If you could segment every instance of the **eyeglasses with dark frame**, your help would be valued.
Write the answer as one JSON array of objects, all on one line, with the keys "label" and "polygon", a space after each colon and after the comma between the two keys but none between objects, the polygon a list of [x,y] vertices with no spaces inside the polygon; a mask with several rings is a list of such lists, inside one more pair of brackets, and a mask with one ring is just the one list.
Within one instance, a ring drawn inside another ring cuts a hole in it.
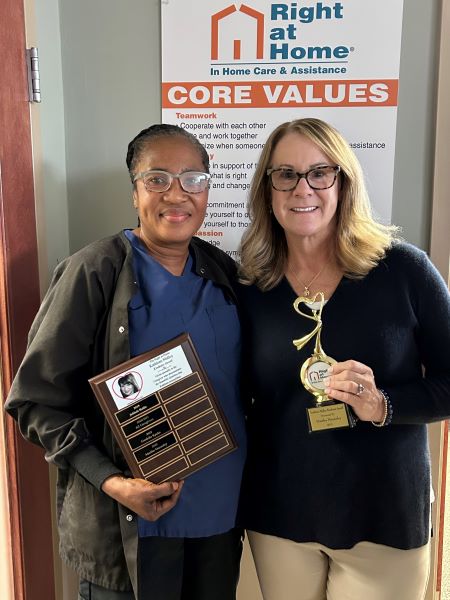
[{"label": "eyeglasses with dark frame", "polygon": [[266,174],[270,179],[272,187],[276,190],[286,192],[294,190],[297,186],[301,178],[304,178],[310,187],[315,190],[322,190],[330,188],[334,185],[338,174],[342,168],[338,165],[334,166],[328,165],[324,165],[315,167],[303,173],[297,172],[292,169],[286,167],[272,168],[267,169]]},{"label": "eyeglasses with dark frame", "polygon": [[145,189],[149,192],[156,192],[161,193],[169,190],[175,177],[179,180],[182,189],[187,193],[194,194],[203,192],[209,187],[210,174],[205,172],[191,171],[175,174],[162,170],[156,170],[152,169],[147,171],[139,173],[133,178],[133,183],[142,178]]}]

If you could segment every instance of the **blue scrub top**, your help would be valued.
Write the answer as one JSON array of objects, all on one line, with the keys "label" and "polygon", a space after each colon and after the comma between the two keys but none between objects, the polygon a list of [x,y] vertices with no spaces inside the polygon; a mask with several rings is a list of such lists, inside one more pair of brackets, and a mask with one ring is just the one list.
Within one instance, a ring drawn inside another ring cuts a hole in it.
[{"label": "blue scrub top", "polygon": [[208,280],[196,275],[194,267],[194,257],[190,255],[181,276],[174,276],[150,256],[138,238],[129,230],[124,231],[133,246],[134,265],[139,291],[129,302],[128,308],[131,356],[136,356],[185,332],[189,333],[237,441],[238,449],[186,478],[184,486],[176,506],[157,521],[151,522],[139,518],[139,536],[188,537],[205,537],[225,532],[234,527],[242,472],[246,452],[245,425],[239,387],[240,347],[240,328],[236,306],[226,299],[222,289]]}]

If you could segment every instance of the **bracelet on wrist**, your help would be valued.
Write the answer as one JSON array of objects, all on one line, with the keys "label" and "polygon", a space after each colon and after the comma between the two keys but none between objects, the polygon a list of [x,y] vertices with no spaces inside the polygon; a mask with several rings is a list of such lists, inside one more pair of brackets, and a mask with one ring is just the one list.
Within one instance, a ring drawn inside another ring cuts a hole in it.
[{"label": "bracelet on wrist", "polygon": [[376,422],[372,421],[372,424],[377,427],[383,427],[388,425],[392,422],[393,410],[388,394],[382,389],[378,389],[384,403],[384,411],[382,420],[380,422]]}]

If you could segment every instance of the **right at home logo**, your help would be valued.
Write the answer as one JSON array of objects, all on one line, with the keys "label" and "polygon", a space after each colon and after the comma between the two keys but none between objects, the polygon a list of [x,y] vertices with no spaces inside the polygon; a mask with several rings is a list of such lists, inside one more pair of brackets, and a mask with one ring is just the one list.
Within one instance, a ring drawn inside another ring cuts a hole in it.
[{"label": "right at home logo", "polygon": [[[264,45],[264,23],[265,17],[263,13],[245,5],[241,5],[238,9],[234,4],[221,11],[211,16],[211,60],[219,60],[219,44],[220,26],[227,17],[233,13],[240,12],[249,17],[249,27],[254,31],[255,43],[255,54],[254,58],[259,59],[263,59]],[[241,60],[242,39],[236,38],[231,41],[233,49],[233,60]]]},{"label": "right at home logo", "polygon": [[[301,6],[299,2],[286,3],[271,3],[267,15],[245,4],[238,6],[233,4],[211,15],[211,64],[226,60],[226,64],[249,64],[256,60],[272,64],[284,61],[325,62],[345,61],[354,48],[344,44],[334,46],[328,45],[298,46],[300,25],[305,26],[317,21],[344,20],[344,7],[342,2],[335,2],[331,4],[320,2],[307,6]],[[234,19],[239,15],[241,28],[227,28],[227,20]],[[252,37],[253,44],[246,44],[246,53],[242,53],[244,37],[246,42]],[[267,21],[271,27],[265,33]],[[236,29],[242,33],[236,35]]]}]

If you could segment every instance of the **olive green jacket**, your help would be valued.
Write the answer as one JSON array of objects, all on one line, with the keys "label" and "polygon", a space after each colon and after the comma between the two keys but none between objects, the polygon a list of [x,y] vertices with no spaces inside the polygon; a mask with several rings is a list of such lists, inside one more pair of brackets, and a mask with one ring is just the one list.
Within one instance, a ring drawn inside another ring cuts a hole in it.
[{"label": "olive green jacket", "polygon": [[[58,467],[57,494],[57,512],[61,558],[83,578],[108,589],[124,591],[137,588],[136,562],[138,537],[136,516],[101,491],[101,485],[108,476],[127,471],[127,466],[88,384],[88,379],[130,358],[128,331],[128,302],[137,290],[133,269],[133,255],[131,245],[123,232],[108,238],[92,243],[64,261],[56,268],[51,284],[29,333],[28,349],[14,381],[5,406],[8,413],[16,419],[25,438],[45,448],[46,460]],[[235,264],[226,254],[200,239],[194,237],[190,245],[194,253],[197,274],[213,281],[224,288],[230,298],[235,299],[231,284],[235,276]]]}]

